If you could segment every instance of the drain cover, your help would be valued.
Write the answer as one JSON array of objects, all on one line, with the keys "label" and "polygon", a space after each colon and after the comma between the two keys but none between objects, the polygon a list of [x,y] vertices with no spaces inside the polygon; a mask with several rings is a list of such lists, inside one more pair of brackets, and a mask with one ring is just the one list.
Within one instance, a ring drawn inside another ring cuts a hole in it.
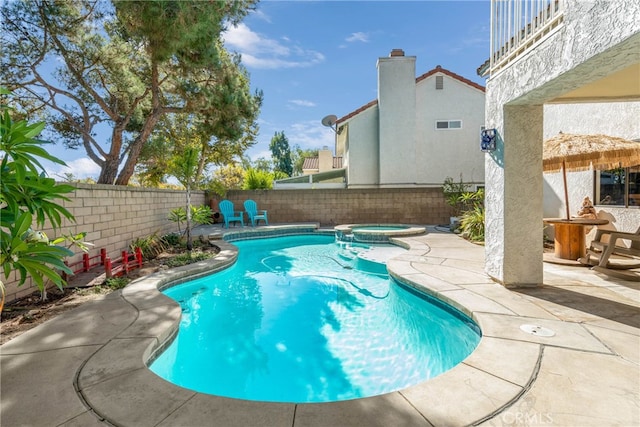
[{"label": "drain cover", "polygon": [[546,337],[550,337],[555,335],[555,332],[552,330],[538,325],[524,324],[520,326],[521,330],[532,335]]}]

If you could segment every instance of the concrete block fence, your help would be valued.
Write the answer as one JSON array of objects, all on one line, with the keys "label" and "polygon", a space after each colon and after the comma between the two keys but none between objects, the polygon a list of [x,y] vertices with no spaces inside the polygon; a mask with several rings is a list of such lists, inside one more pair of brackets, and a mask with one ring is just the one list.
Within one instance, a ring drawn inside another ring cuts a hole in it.
[{"label": "concrete block fence", "polygon": [[[71,201],[64,201],[60,203],[75,216],[75,223],[65,220],[61,228],[55,231],[49,226],[45,226],[43,230],[51,240],[63,234],[75,234],[87,231],[85,241],[94,244],[89,253],[90,257],[97,254],[101,248],[105,248],[108,256],[114,259],[120,257],[121,251],[129,248],[129,244],[136,238],[149,236],[155,233],[162,235],[177,230],[177,225],[167,219],[172,209],[186,205],[186,196],[184,191],[114,186],[108,185],[73,184],[77,190],[67,195]],[[36,288],[29,279],[21,286],[17,287],[18,279],[14,276],[5,282],[7,302],[32,293]],[[205,192],[192,192],[192,205],[206,204]],[[67,259],[71,263],[81,260],[82,252],[77,248],[70,248],[77,254]]]},{"label": "concrete block fence", "polygon": [[[225,197],[235,203],[236,210],[244,210],[243,202],[248,199],[255,200],[259,209],[267,209],[270,224],[314,222],[326,227],[342,224],[364,223],[443,224],[448,224],[451,210],[444,200],[441,188],[417,188],[413,189],[327,189],[230,191]],[[50,238],[71,233],[87,232],[86,241],[95,244],[89,255],[96,255],[100,248],[106,248],[108,255],[114,259],[136,239],[157,233],[163,235],[177,230],[177,225],[167,219],[170,211],[185,204],[185,191],[83,184],[75,184],[76,190],[69,195],[70,201],[61,203],[75,216],[76,223],[66,221],[61,230],[55,232],[49,227],[43,228]],[[19,288],[14,277],[5,282],[8,302],[31,293],[36,289],[29,280]],[[220,198],[216,196],[210,198],[202,191],[192,193],[192,205],[210,205],[215,213]],[[72,263],[81,259],[82,253],[76,248],[72,248],[76,254],[67,261]]]},{"label": "concrete block fence", "polygon": [[[316,222],[323,226],[333,226],[341,224],[362,223],[443,224],[448,224],[452,209],[446,204],[441,188],[420,188],[404,189],[330,189],[230,191],[225,197],[233,202],[236,210],[244,210],[243,203],[246,199],[253,199],[260,209],[268,210],[268,217],[270,224],[305,222]],[[217,210],[217,199],[211,199],[212,209]]]}]

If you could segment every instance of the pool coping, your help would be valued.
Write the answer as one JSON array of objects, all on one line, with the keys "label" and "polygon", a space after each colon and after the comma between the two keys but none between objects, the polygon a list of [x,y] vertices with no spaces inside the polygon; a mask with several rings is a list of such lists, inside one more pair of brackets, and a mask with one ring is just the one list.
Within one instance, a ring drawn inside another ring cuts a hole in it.
[{"label": "pool coping", "polygon": [[[342,224],[334,227],[337,236],[352,235],[354,242],[369,243],[389,243],[391,238],[396,238],[423,235],[426,231],[425,227],[416,225],[406,224],[372,223],[359,223],[357,224]],[[358,227],[386,227],[401,226],[406,228],[390,230],[358,230],[357,234],[364,237],[357,237],[355,232],[353,232],[353,228]]]},{"label": "pool coping", "polygon": [[[392,259],[387,264],[390,275],[401,282],[441,299],[471,317],[480,327],[483,336],[476,350],[456,367],[423,383],[395,392],[367,398],[327,403],[282,403],[254,402],[209,395],[185,389],[161,379],[148,369],[146,363],[177,331],[181,316],[180,305],[159,292],[168,284],[181,282],[225,268],[237,259],[237,248],[223,239],[215,242],[222,249],[215,259],[157,273],[135,281],[116,295],[98,304],[76,310],[75,316],[92,309],[104,322],[100,331],[103,337],[84,340],[81,348],[88,352],[76,369],[73,387],[85,410],[63,420],[75,425],[71,420],[90,420],[111,425],[154,425],[162,426],[210,424],[212,419],[229,426],[407,425],[478,425],[491,422],[522,398],[536,383],[546,348],[561,348],[586,353],[617,356],[613,350],[585,332],[579,322],[565,322],[527,300],[513,297],[510,291],[494,283],[483,271],[484,249],[448,233],[439,236],[433,229],[427,235],[393,240],[408,249],[407,253]],[[16,339],[2,346],[3,361],[13,355],[30,354],[27,332],[24,340]],[[555,337],[532,336],[519,329],[520,325],[533,323],[556,331]],[[38,351],[68,349],[71,344],[41,343]],[[438,271],[451,273],[451,279],[444,280]]]}]

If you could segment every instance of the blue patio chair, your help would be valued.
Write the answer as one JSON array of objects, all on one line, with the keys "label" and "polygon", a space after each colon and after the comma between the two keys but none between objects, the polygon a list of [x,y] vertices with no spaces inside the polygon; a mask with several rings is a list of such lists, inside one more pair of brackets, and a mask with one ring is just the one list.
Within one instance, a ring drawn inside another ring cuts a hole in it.
[{"label": "blue patio chair", "polygon": [[258,222],[262,219],[265,223],[265,225],[268,225],[267,212],[266,210],[258,210],[256,202],[250,199],[244,202],[245,211],[246,211],[249,218],[253,227],[260,223]]},{"label": "blue patio chair", "polygon": [[225,199],[219,202],[218,206],[220,211],[223,216],[225,228],[229,228],[229,224],[232,222],[240,222],[243,227],[244,227],[243,211],[235,211],[234,208],[233,202]]}]

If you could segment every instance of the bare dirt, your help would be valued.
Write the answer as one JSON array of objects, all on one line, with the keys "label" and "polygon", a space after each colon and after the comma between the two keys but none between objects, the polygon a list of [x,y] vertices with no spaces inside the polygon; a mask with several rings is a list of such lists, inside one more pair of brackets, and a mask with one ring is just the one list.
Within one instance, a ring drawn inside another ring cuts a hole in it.
[{"label": "bare dirt", "polygon": [[[63,313],[79,306],[87,302],[95,300],[117,290],[105,284],[104,272],[97,268],[93,272],[85,273],[75,276],[69,280],[68,286],[62,291],[55,287],[47,289],[47,299],[43,302],[39,291],[5,305],[0,315],[0,345],[5,343],[25,332]],[[154,259],[144,262],[142,268],[130,271],[126,277],[130,281],[153,273],[160,270],[169,268],[166,262],[187,251],[174,249],[168,252],[164,252]],[[203,250],[214,255],[220,251],[218,247],[209,247]]]}]

